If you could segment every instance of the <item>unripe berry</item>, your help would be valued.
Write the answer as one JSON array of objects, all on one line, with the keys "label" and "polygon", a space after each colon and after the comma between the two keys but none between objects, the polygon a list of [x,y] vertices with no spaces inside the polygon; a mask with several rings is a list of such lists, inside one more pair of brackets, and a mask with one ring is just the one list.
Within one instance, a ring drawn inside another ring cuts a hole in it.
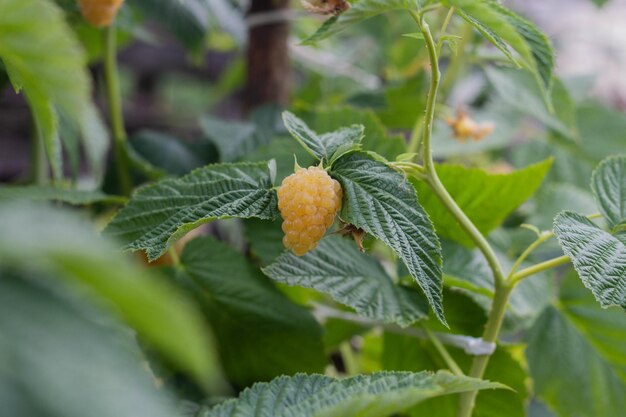
[{"label": "unripe berry", "polygon": [[124,0],[77,0],[82,14],[87,21],[94,27],[105,27],[110,25],[113,21]]},{"label": "unripe berry", "polygon": [[306,168],[298,168],[295,173],[284,179],[278,191],[278,206],[284,221],[282,227],[285,234],[283,241],[284,245],[299,257],[310,250],[314,249],[329,227],[333,224],[335,216],[341,207],[342,193],[340,184],[334,180],[321,167],[310,167]]}]

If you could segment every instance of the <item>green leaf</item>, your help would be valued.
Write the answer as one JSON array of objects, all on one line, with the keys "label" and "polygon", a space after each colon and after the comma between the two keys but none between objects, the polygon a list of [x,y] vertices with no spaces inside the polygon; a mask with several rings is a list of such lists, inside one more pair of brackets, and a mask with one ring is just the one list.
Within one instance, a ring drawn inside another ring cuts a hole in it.
[{"label": "green leaf", "polygon": [[[486,235],[500,225],[511,212],[535,193],[550,168],[552,160],[550,159],[509,174],[491,174],[479,169],[453,165],[438,165],[436,169],[440,179],[456,202],[477,227],[480,232]],[[410,179],[416,189],[422,205],[431,218],[439,235],[454,240],[467,246],[473,246],[473,243],[433,192],[426,184],[414,179]]]},{"label": "green leaf", "polygon": [[484,25],[478,20],[469,15],[462,10],[457,10],[456,13],[460,16],[467,22],[470,24],[480,33],[503,53],[511,62],[517,66],[520,66],[516,59],[512,54],[508,46],[503,39],[488,27]]},{"label": "green leaf", "polygon": [[281,255],[285,249],[282,240],[284,233],[281,228],[282,219],[278,218],[272,221],[251,218],[249,219],[244,219],[245,232],[245,236],[248,242],[250,249],[250,253],[255,257],[259,259],[262,265],[268,265]]},{"label": "green leaf", "polygon": [[357,2],[352,3],[349,9],[337,16],[334,16],[329,19],[313,34],[302,42],[303,46],[313,44],[332,36],[342,31],[352,25],[371,18],[377,15],[392,11],[405,10],[417,11],[422,3],[422,0],[360,0]]},{"label": "green leaf", "polygon": [[368,233],[381,240],[394,250],[402,260],[426,296],[437,317],[445,323],[442,307],[442,290],[441,249],[430,219],[419,204],[414,190],[404,177],[381,162],[370,159],[362,153],[355,153],[338,160],[330,174],[341,183],[344,197],[340,217],[345,221],[363,229]]},{"label": "green leaf", "polygon": [[132,4],[138,8],[144,15],[158,23],[175,36],[185,47],[194,51],[200,51],[204,45],[208,24],[209,7],[207,3],[199,0],[171,1],[167,0],[132,0]]},{"label": "green leaf", "polygon": [[534,198],[536,206],[531,215],[525,222],[536,226],[543,230],[551,230],[555,218],[558,213],[564,210],[571,210],[580,213],[591,214],[597,211],[596,205],[590,192],[567,183],[561,182],[550,182],[546,181]]},{"label": "green leaf", "polygon": [[52,276],[29,273],[9,272],[0,268],[0,370],[0,397],[3,415],[14,417],[44,416],[49,417],[82,417],[86,415],[102,417],[170,417],[176,414],[175,399],[169,392],[157,389],[152,375],[142,363],[142,354],[131,332],[112,317],[88,305],[85,301],[84,292],[72,291],[62,285],[51,282]]},{"label": "green leaf", "polygon": [[461,16],[473,25],[511,59],[511,56],[503,45],[504,41],[519,54],[521,62],[535,77],[542,90],[546,102],[550,103],[550,92],[552,85],[552,76],[554,65],[554,52],[549,40],[535,25],[519,16],[510,10],[502,6],[495,0],[447,0],[447,3],[458,8],[462,12]]},{"label": "green leaf", "polygon": [[626,154],[608,158],[601,162],[593,174],[591,185],[597,203],[604,217],[608,221],[608,226],[616,232],[626,232]]},{"label": "green leaf", "polygon": [[217,156],[213,145],[204,141],[199,141],[188,143],[181,140],[159,132],[151,131],[142,131],[129,139],[129,142],[134,151],[144,160],[152,166],[172,176],[180,176],[209,163],[213,163],[217,161]]},{"label": "green leaf", "polygon": [[557,238],[566,255],[570,257],[575,268],[587,288],[591,290],[598,302],[605,308],[613,305],[620,306],[626,310],[626,244],[600,228],[587,218],[579,214],[566,211],[561,213],[555,218],[554,231]]},{"label": "green leaf", "polygon": [[57,108],[77,124],[81,123],[86,114],[86,109],[90,108],[90,82],[85,66],[87,59],[64,19],[63,13],[52,1],[28,0],[5,0],[0,3],[0,56],[16,91],[23,90],[32,111],[38,133],[42,138],[55,180],[62,178],[62,165],[61,144],[58,133],[58,123]]},{"label": "green leaf", "polygon": [[15,200],[19,199],[26,200],[47,200],[58,201],[74,205],[86,205],[100,202],[107,203],[118,203],[125,202],[125,198],[119,196],[107,195],[100,191],[94,191],[71,189],[60,188],[49,186],[0,186],[0,201],[5,200]]},{"label": "green leaf", "polygon": [[283,112],[283,120],[287,129],[291,134],[308,152],[319,160],[324,160],[327,164],[331,164],[338,158],[344,155],[348,151],[357,150],[364,135],[364,127],[361,125],[354,125],[348,128],[341,128],[335,131],[319,135],[308,127],[303,121],[291,113]]},{"label": "green leaf", "polygon": [[27,92],[26,95],[33,117],[37,131],[39,137],[43,143],[46,154],[49,161],[53,179],[59,182],[63,177],[63,166],[62,143],[59,134],[59,123],[55,109],[51,102],[44,97],[40,96],[36,93],[31,93]]},{"label": "green leaf", "polygon": [[285,251],[274,263],[263,269],[264,273],[278,282],[310,288],[328,294],[335,300],[356,310],[359,315],[384,322],[398,324],[403,327],[408,326],[419,320],[427,318],[427,308],[423,299],[415,290],[395,284],[375,259],[360,252],[354,243],[346,239],[336,236],[323,239],[315,250],[300,257]]},{"label": "green leaf", "polygon": [[265,219],[273,219],[277,214],[276,193],[272,185],[267,163],[211,164],[178,179],[167,179],[142,188],[135,192],[128,204],[118,213],[105,229],[104,233],[121,241],[125,249],[146,251],[150,260],[158,259],[170,245],[189,231],[212,220],[235,217],[245,218],[254,217]]},{"label": "green leaf", "polygon": [[41,207],[30,204],[0,205],[0,265],[31,271],[43,271],[63,279],[77,287],[90,289],[89,293],[104,299],[131,326],[146,340],[165,355],[171,362],[195,377],[202,384],[216,384],[217,364],[214,359],[210,335],[197,310],[171,286],[146,270],[140,268],[117,253],[114,246],[96,235],[92,227],[73,217],[72,212],[60,211],[48,206]]},{"label": "green leaf", "polygon": [[[489,266],[481,252],[477,249],[468,249],[458,244],[444,240],[442,243],[444,263],[444,283],[449,287],[460,289],[469,296],[487,312],[490,310],[495,289],[493,275]],[[511,295],[505,317],[503,332],[515,332],[530,326],[549,302],[553,293],[552,285],[549,277],[544,275],[531,280],[525,280],[518,284],[515,290]],[[499,257],[504,269],[508,270],[513,264],[503,255]],[[522,267],[531,266],[523,263]]]},{"label": "green leaf", "polygon": [[202,304],[214,330],[219,346],[222,364],[230,380],[242,386],[261,380],[267,380],[282,374],[292,374],[296,372],[320,372],[326,364],[323,350],[321,329],[309,311],[293,303],[273,286],[270,281],[248,263],[245,257],[227,245],[209,237],[202,237],[193,240],[186,245],[181,256],[181,268],[174,271],[178,280],[183,281]]},{"label": "green leaf", "polygon": [[344,379],[336,379],[321,375],[306,375],[284,376],[267,383],[259,383],[246,390],[236,399],[228,401],[200,414],[204,417],[333,417],[383,417],[406,410],[412,406],[429,398],[477,389],[502,388],[500,384],[464,377],[458,377],[446,372],[431,373],[389,372],[382,372],[369,375],[361,375]]},{"label": "green leaf", "polygon": [[[512,350],[505,347],[498,347],[492,355],[484,375],[485,379],[496,380],[510,387],[516,391],[508,390],[483,391],[479,393],[472,417],[524,417],[524,402],[528,394],[526,384],[527,374],[520,363],[512,355]],[[383,337],[383,351],[381,357],[382,366],[386,369],[396,371],[436,371],[447,366],[429,340],[418,340],[413,337],[386,332]],[[433,416],[442,417],[452,417],[456,416],[458,401],[458,396],[444,396],[424,402],[412,408],[406,415],[413,417]],[[448,346],[448,350],[461,369],[470,369],[472,356],[465,354],[462,350]]]},{"label": "green leaf", "polygon": [[376,152],[389,160],[394,160],[397,155],[405,151],[405,139],[400,135],[392,136],[388,134],[385,127],[373,111],[369,109],[364,110],[346,106],[341,107],[318,109],[305,119],[316,131],[332,131],[351,124],[356,123],[363,125],[365,136],[361,142],[363,150]]},{"label": "green leaf", "polygon": [[555,78],[550,98],[555,109],[550,109],[546,104],[541,90],[537,86],[531,75],[525,72],[513,69],[487,67],[485,71],[489,83],[493,86],[501,100],[509,106],[536,119],[549,128],[570,139],[579,141],[579,135],[577,130],[576,105],[562,81]]},{"label": "green leaf", "polygon": [[209,115],[206,115],[200,121],[200,125],[205,135],[214,142],[220,154],[221,161],[226,162],[233,162],[237,160],[241,157],[253,151],[259,145],[253,141],[256,126],[253,123],[236,121],[225,121]]},{"label": "green leaf", "polygon": [[623,416],[626,409],[626,399],[623,394],[626,390],[626,322],[623,311],[615,308],[606,310],[601,309],[573,273],[569,273],[561,284],[560,302],[546,309],[536,323],[528,336],[527,360],[537,395],[562,417],[578,416],[583,417],[610,416]]}]

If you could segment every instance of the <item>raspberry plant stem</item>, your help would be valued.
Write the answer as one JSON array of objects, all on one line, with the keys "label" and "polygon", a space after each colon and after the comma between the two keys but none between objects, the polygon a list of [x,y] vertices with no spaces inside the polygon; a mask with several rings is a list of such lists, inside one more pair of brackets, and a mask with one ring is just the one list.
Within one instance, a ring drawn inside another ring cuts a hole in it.
[{"label": "raspberry plant stem", "polygon": [[[485,238],[454,200],[440,180],[436,171],[431,150],[431,140],[437,94],[441,78],[436,45],[428,25],[421,16],[414,12],[411,12],[412,17],[416,20],[424,37],[429,56],[431,68],[431,85],[428,95],[422,141],[424,162],[423,163],[426,173],[426,180],[440,200],[482,252],[486,259],[493,273],[495,290],[494,298],[483,335],[483,341],[496,343],[508,302],[513,286],[505,281],[501,266],[492,248]],[[470,417],[474,407],[477,391],[471,391],[461,394],[456,417]],[[482,355],[474,357],[468,377],[482,378],[489,361],[490,355]]]},{"label": "raspberry plant stem", "polygon": [[445,347],[436,335],[432,333],[428,327],[424,325],[423,329],[430,341],[444,360],[449,368],[455,375],[460,376],[464,376],[464,373]]},{"label": "raspberry plant stem", "polygon": [[127,137],[124,125],[119,82],[119,76],[117,64],[117,53],[116,32],[114,23],[104,29],[103,34],[104,62],[104,70],[107,99],[109,110],[109,115],[113,139],[118,178],[123,195],[130,195],[132,189],[132,185],[130,177],[128,156],[125,148]]},{"label": "raspberry plant stem", "polygon": [[527,268],[523,269],[516,273],[512,275],[510,279],[511,285],[515,285],[524,279],[530,276],[543,271],[549,269],[562,265],[566,264],[570,262],[570,258],[566,255],[555,258],[539,263]]}]

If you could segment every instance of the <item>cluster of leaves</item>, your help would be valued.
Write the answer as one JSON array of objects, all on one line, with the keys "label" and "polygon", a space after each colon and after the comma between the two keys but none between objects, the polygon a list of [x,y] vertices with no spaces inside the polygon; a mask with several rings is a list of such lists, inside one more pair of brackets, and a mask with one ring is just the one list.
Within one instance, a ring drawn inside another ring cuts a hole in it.
[{"label": "cluster of leaves", "polygon": [[[488,84],[486,102],[477,101],[474,114],[497,122],[498,131],[485,141],[460,146],[441,123],[434,128],[434,155],[474,162],[476,152],[487,151],[499,159],[509,149],[522,121],[531,119],[538,139],[515,147],[511,161],[521,169],[503,174],[457,164],[438,163],[435,169],[446,189],[482,235],[488,236],[506,270],[535,236],[518,225],[524,221],[554,232],[558,242],[532,254],[521,268],[565,253],[574,265],[557,276],[552,270],[522,282],[514,289],[504,320],[504,333],[521,344],[497,343],[483,381],[439,370],[451,366],[441,357],[437,341],[445,343],[453,360],[465,371],[482,344],[480,338],[495,291],[491,267],[427,182],[405,175],[392,161],[407,150],[403,136],[387,131],[411,129],[424,104],[428,76],[422,69],[368,94],[339,89],[329,100],[316,77],[295,96],[300,118],[271,106],[256,110],[247,122],[227,122],[207,115],[199,123],[207,136],[193,146],[160,134],[146,134],[132,141],[142,173],[159,180],[138,188],[97,237],[86,222],[63,210],[6,202],[18,199],[52,200],[100,208],[126,200],[103,192],[47,187],[0,187],[0,403],[13,415],[83,416],[86,409],[98,416],[177,416],[176,399],[186,398],[183,413],[196,416],[315,416],[454,415],[459,393],[481,389],[474,416],[524,416],[529,399],[540,409],[544,403],[558,416],[621,416],[624,410],[626,339],[626,156],[607,156],[626,152],[623,139],[626,118],[598,104],[573,99],[566,84],[553,76],[553,51],[547,38],[532,24],[494,1],[450,0],[442,2],[504,54],[514,68],[488,67],[481,73]],[[92,108],[84,58],[58,8],[44,0],[0,0],[0,55],[13,83],[26,93],[57,180],[62,173],[57,120],[66,117],[82,131],[96,178],[100,177],[103,149]],[[327,235],[315,250],[301,257],[283,251],[275,186],[291,171],[294,153],[302,166],[321,163],[342,186],[344,197],[339,219],[367,233],[365,254],[348,238]],[[211,20],[197,10],[208,7],[234,39],[241,39],[243,21],[229,2],[169,2],[138,0],[128,2],[149,17],[160,20],[193,52],[202,48]],[[436,2],[417,0],[359,0],[346,12],[329,19],[303,43],[315,44],[358,23],[392,11],[418,11]],[[142,268],[118,253],[118,249],[145,251],[150,262],[171,257],[171,266]],[[339,351],[338,370],[354,376],[344,379],[320,375]],[[387,63],[399,74],[412,66],[401,59]],[[209,222],[212,236],[197,236],[192,231]],[[586,218],[599,208],[602,224]],[[223,401],[222,396],[244,388],[238,397]],[[70,86],[61,72],[78,74]],[[50,46],[38,42],[49,29]],[[44,72],[36,61],[52,62]],[[405,38],[412,46],[423,39]]]}]

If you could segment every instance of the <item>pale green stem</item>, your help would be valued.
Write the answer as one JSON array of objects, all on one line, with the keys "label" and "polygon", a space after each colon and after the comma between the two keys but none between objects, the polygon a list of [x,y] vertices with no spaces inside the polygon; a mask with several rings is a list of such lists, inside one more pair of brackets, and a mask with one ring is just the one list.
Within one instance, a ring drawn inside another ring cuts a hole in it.
[{"label": "pale green stem", "polygon": [[357,362],[354,356],[354,353],[352,347],[349,342],[344,342],[340,344],[339,349],[342,358],[346,374],[349,375],[355,375],[359,374],[359,367]]},{"label": "pale green stem", "polygon": [[441,342],[436,335],[433,334],[426,326],[422,326],[425,332],[429,339],[440,355],[446,363],[449,369],[456,375],[460,376],[464,376],[464,373],[456,362],[452,357],[446,348]]},{"label": "pale green stem", "polygon": [[511,278],[515,273],[524,260],[540,245],[554,236],[554,232],[544,232],[530,245],[527,248],[518,258],[512,267],[506,280],[512,279]]},{"label": "pale green stem", "polygon": [[[438,177],[432,156],[431,147],[432,130],[438,89],[440,80],[440,74],[438,62],[437,49],[428,25],[425,21],[413,13],[413,17],[417,22],[424,37],[428,51],[431,67],[431,85],[428,96],[424,125],[423,148],[424,165],[429,184],[440,200],[485,256],[493,272],[495,288],[494,298],[483,336],[483,341],[496,343],[512,287],[505,283],[502,269],[494,251],[481,233],[456,203]],[[470,417],[473,409],[477,391],[472,391],[461,394],[457,417]],[[491,355],[481,355],[474,358],[469,376],[476,378],[482,378]]]},{"label": "pale green stem", "polygon": [[125,148],[127,137],[124,125],[122,107],[117,60],[116,29],[113,23],[112,25],[104,29],[103,37],[104,57],[104,71],[109,114],[113,139],[117,170],[118,177],[122,191],[126,195],[130,195],[132,189],[132,185],[130,177],[128,156]]},{"label": "pale green stem", "polygon": [[168,251],[169,254],[171,259],[174,266],[180,266],[180,258],[174,247],[170,247]]},{"label": "pale green stem", "polygon": [[455,11],[455,7],[451,7],[448,11],[441,28],[440,31],[439,38],[437,42],[437,55],[439,56],[441,55],[441,51],[443,44],[445,41],[443,37],[445,34],[448,26]]},{"label": "pale green stem", "polygon": [[412,130],[411,135],[407,149],[407,153],[418,153],[420,152],[422,136],[422,132],[423,116],[419,115],[416,119],[414,126]]},{"label": "pale green stem", "polygon": [[521,270],[513,275],[512,275],[510,279],[511,285],[515,285],[524,279],[530,276],[548,269],[552,268],[569,263],[571,259],[566,255],[551,259]]},{"label": "pale green stem", "polygon": [[444,80],[441,89],[442,96],[447,97],[460,73],[461,73],[465,64],[466,47],[473,35],[473,28],[470,24],[466,23],[457,48],[457,54],[451,56],[450,62],[447,68]]},{"label": "pale green stem", "polygon": [[[504,285],[500,287],[496,287],[494,298],[482,338],[486,342],[496,343],[500,330],[510,295],[513,287],[508,285]],[[469,391],[460,394],[459,403],[457,411],[457,417],[471,417],[478,391]],[[482,378],[489,362],[490,355],[482,355],[474,357],[468,376],[475,378]]]}]

